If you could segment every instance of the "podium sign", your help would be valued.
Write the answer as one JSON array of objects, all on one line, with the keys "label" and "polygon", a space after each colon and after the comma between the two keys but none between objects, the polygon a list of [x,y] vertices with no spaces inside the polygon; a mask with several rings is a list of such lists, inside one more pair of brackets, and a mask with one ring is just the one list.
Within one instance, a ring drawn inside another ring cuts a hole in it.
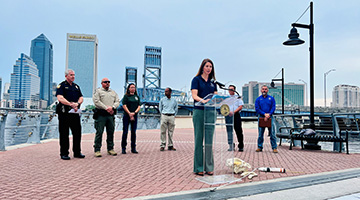
[{"label": "podium sign", "polygon": [[226,95],[210,94],[203,98],[203,102],[198,102],[194,105],[204,107],[204,135],[203,146],[205,151],[203,159],[205,168],[206,160],[212,164],[214,168],[214,174],[211,176],[206,174],[202,177],[196,179],[200,181],[211,185],[216,184],[220,184],[234,182],[241,179],[239,178],[235,178],[233,170],[226,165],[226,161],[229,159],[234,159],[234,150],[232,147],[232,151],[228,151],[230,146],[230,140],[234,142],[233,133],[233,117],[234,105],[237,99],[237,98]]}]

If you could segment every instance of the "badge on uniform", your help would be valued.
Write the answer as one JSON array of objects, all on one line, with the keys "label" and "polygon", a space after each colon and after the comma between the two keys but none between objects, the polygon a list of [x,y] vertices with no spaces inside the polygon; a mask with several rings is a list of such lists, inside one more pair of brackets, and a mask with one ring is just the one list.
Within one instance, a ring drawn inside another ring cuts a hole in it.
[{"label": "badge on uniform", "polygon": [[79,89],[77,85],[75,86],[77,90],[78,89]]},{"label": "badge on uniform", "polygon": [[224,116],[228,116],[230,113],[230,109],[228,105],[227,104],[223,104],[220,108],[220,113]]},{"label": "badge on uniform", "polygon": [[135,100],[138,100],[138,97],[135,96]]},{"label": "badge on uniform", "polygon": [[61,84],[60,84],[56,87],[59,88],[61,87]]}]

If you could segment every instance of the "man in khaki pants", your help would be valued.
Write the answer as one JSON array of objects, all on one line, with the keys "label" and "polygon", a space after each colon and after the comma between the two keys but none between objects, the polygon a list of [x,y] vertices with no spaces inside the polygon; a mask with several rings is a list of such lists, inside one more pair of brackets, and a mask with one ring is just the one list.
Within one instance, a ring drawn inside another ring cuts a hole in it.
[{"label": "man in khaki pants", "polygon": [[172,141],[175,124],[175,117],[178,111],[178,105],[175,99],[171,98],[172,89],[168,87],[165,90],[165,97],[163,97],[160,101],[159,106],[159,110],[161,114],[161,125],[160,130],[161,128],[161,134],[160,138],[161,140],[160,151],[164,151],[165,150],[166,142],[166,132],[168,129],[168,150],[176,151],[176,150],[173,146],[173,139]]}]

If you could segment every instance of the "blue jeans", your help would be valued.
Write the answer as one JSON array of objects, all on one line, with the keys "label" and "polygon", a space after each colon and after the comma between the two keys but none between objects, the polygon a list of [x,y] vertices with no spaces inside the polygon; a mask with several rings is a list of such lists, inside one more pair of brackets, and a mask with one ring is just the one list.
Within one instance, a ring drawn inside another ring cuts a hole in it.
[{"label": "blue jeans", "polygon": [[[276,149],[277,147],[275,132],[274,130],[273,132],[273,127],[274,127],[272,123],[272,127],[269,127],[267,128],[270,136],[270,141],[272,149]],[[264,136],[265,128],[267,127],[258,127],[258,134],[259,132],[258,139],[258,147],[259,149],[263,149]],[[272,117],[271,118],[272,120]]]},{"label": "blue jeans", "polygon": [[137,120],[138,118],[137,113],[134,117],[135,120],[133,121],[130,120],[130,116],[129,115],[124,113],[123,118],[123,130],[122,139],[121,143],[122,149],[126,149],[127,143],[127,139],[129,124],[131,124],[131,148],[132,150],[136,150],[136,138]]}]

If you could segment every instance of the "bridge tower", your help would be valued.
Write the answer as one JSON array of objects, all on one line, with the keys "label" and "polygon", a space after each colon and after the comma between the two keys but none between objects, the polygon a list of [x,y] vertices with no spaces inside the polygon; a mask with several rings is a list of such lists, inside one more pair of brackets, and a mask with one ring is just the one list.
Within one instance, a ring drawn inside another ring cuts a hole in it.
[{"label": "bridge tower", "polygon": [[131,83],[135,83],[135,84],[138,89],[137,80],[137,67],[128,67],[128,65],[125,69],[125,79],[124,90],[124,94],[126,93],[126,89],[129,84]]},{"label": "bridge tower", "polygon": [[147,46],[145,46],[144,63],[143,85],[143,92],[142,96],[145,100],[147,97],[146,93],[148,89],[154,89],[152,88],[160,89],[161,87],[161,47]]}]

